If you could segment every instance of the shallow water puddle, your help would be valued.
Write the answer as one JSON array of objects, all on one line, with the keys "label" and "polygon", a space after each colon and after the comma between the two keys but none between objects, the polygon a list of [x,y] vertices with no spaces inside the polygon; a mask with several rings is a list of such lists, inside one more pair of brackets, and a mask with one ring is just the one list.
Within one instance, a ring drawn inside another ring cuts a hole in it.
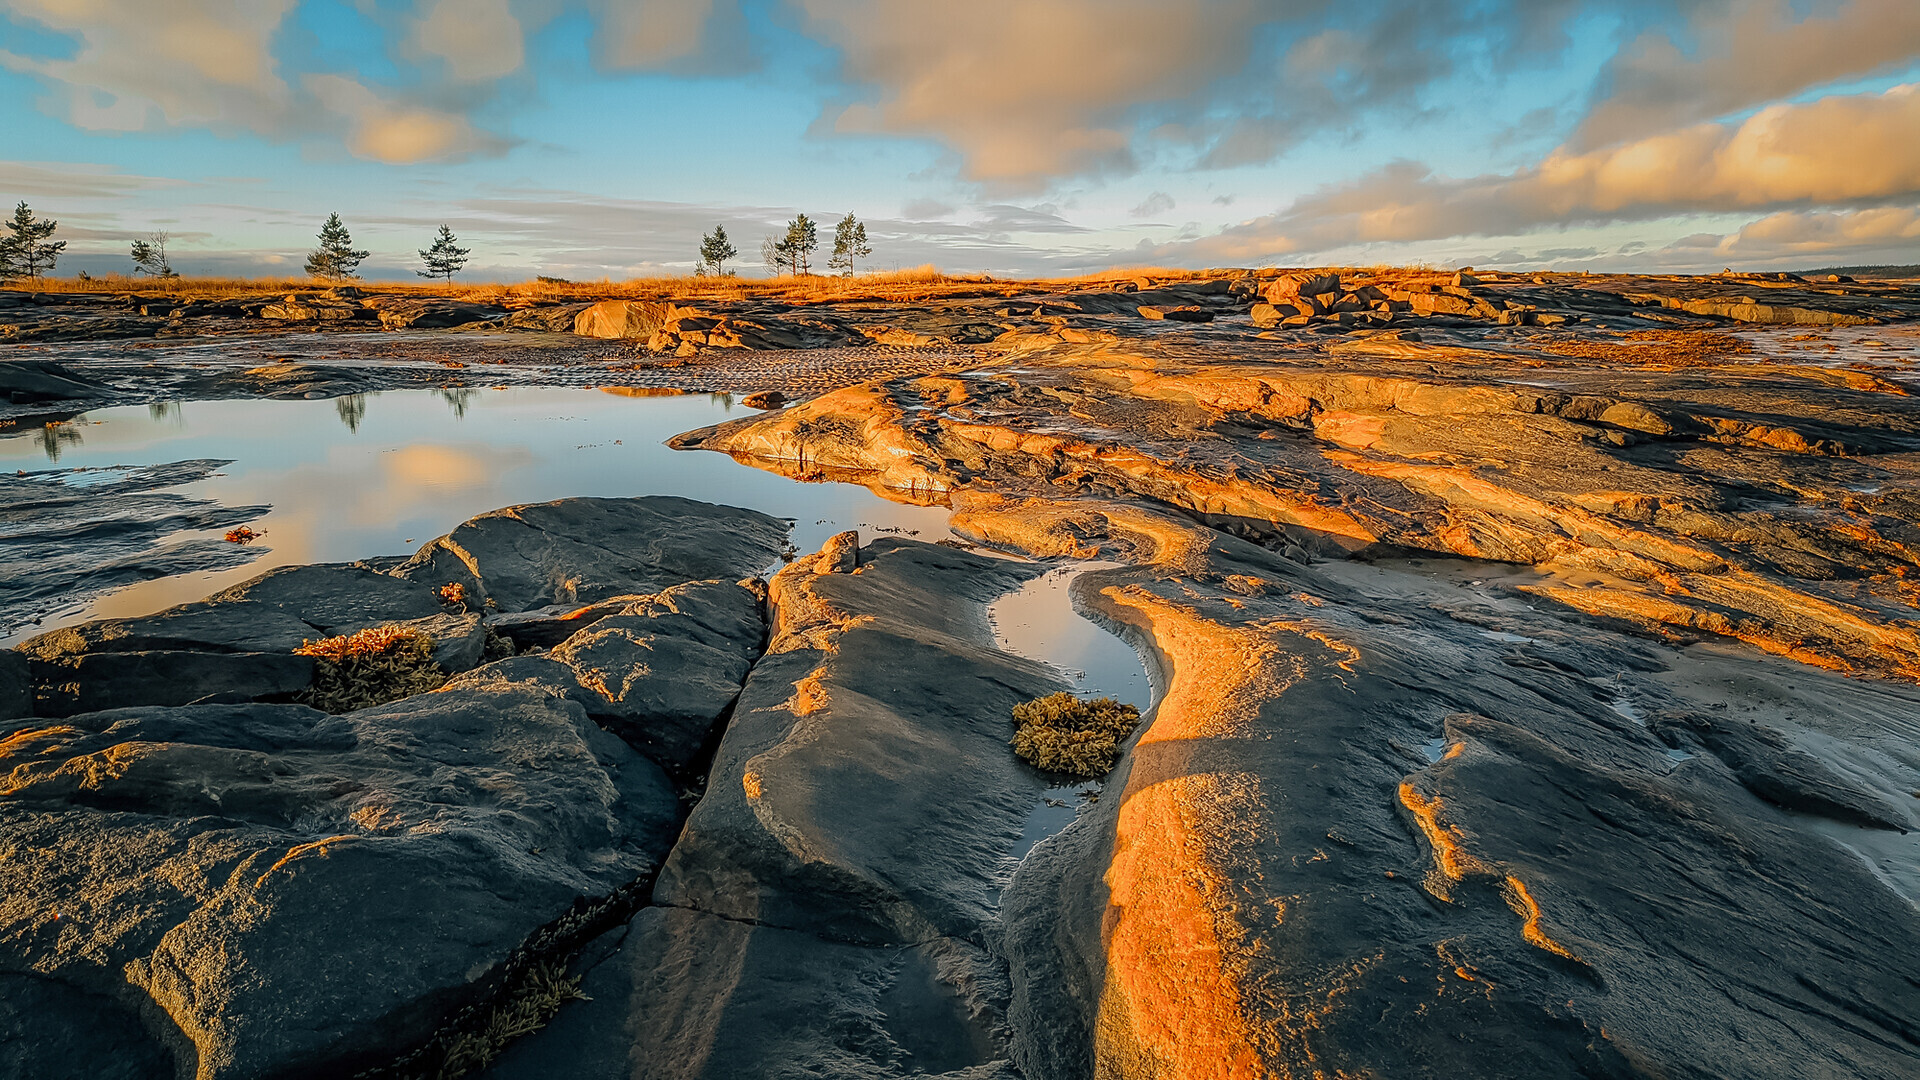
[{"label": "shallow water puddle", "polygon": [[[202,401],[94,410],[61,427],[67,436],[49,441],[39,431],[0,440],[0,468],[9,473],[147,465],[196,458],[232,460],[213,476],[166,490],[228,506],[271,505],[271,511],[246,523],[262,537],[247,548],[253,562],[155,578],[49,612],[0,644],[87,619],[141,615],[199,598],[275,566],[407,554],[474,515],[509,505],[575,496],[675,495],[754,509],[795,520],[793,544],[804,553],[842,529],[913,534],[930,541],[947,535],[947,508],[897,505],[849,483],[805,484],[736,463],[725,455],[670,450],[662,441],[684,431],[752,413],[724,395],[626,396],[589,390],[512,388],[491,390],[393,391],[326,400]],[[59,481],[73,486],[106,482],[119,472],[60,472]],[[224,529],[171,534],[168,543],[219,538]],[[31,514],[9,524],[13,536],[32,533]],[[114,512],[104,498],[96,512],[105,518]]]},{"label": "shallow water puddle", "polygon": [[[1086,562],[1055,567],[989,606],[989,618],[998,645],[1006,651],[1055,666],[1067,677],[1075,694],[1083,698],[1112,697],[1146,712],[1152,704],[1152,691],[1143,662],[1133,647],[1116,635],[1074,610],[1069,589],[1080,574],[1121,564]],[[1103,785],[1098,781],[1086,781],[1049,788],[1028,813],[1019,842],[1010,854],[1017,862],[1041,841],[1065,828],[1088,801],[1097,797]]]}]

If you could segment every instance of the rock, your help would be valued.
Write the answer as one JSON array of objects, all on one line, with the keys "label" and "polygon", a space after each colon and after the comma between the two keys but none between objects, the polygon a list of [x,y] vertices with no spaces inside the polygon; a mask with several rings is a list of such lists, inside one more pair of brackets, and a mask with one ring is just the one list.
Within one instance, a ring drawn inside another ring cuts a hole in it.
[{"label": "rock", "polygon": [[[1015,1065],[1030,1079],[1127,1074],[1128,1062],[1153,1061],[1164,1076],[1234,1065],[1248,1074],[1415,1075],[1437,1064],[1469,1076],[1898,1075],[1912,1051],[1901,1032],[1920,994],[1905,976],[1920,955],[1920,912],[1858,857],[1757,798],[1717,764],[1673,762],[1661,737],[1605,704],[1608,694],[1658,700],[1660,661],[1628,637],[1514,608],[1437,611],[1426,578],[1375,571],[1323,575],[1231,538],[1115,506],[1104,532],[1084,501],[1041,532],[1102,549],[1150,535],[1152,564],[1083,580],[1079,595],[1112,623],[1150,634],[1162,652],[1163,694],[1098,803],[1023,862],[1004,900]],[[1516,643],[1458,630],[1459,619],[1492,618]],[[1301,1027],[1287,987],[1311,987],[1314,1020]],[[1026,503],[1007,535],[1032,531],[1045,512]],[[1227,586],[1238,577],[1269,582],[1259,594]],[[1499,1040],[1460,1040],[1460,1031],[1501,1032]]]},{"label": "rock", "polygon": [[373,312],[356,304],[319,301],[302,301],[290,298],[281,302],[267,305],[260,309],[259,317],[263,319],[294,322],[337,322],[372,316]]},{"label": "rock", "polygon": [[48,361],[9,359],[0,361],[0,394],[13,404],[32,404],[64,400],[84,400],[97,396],[108,389],[105,385],[86,378],[61,365]]},{"label": "rock", "polygon": [[647,301],[608,300],[594,304],[578,313],[572,330],[576,335],[599,338],[631,338],[646,339],[662,328],[672,308],[671,304]]},{"label": "rock", "polygon": [[1908,818],[1879,798],[1848,783],[1811,755],[1792,749],[1786,737],[1775,729],[1750,723],[1740,724],[1699,714],[1663,714],[1647,717],[1647,723],[1670,746],[1716,754],[1743,785],[1767,802],[1789,809],[1831,818],[1851,825],[1907,832]]},{"label": "rock", "polygon": [[[345,1074],[389,1065],[442,1031],[466,1007],[483,1003],[509,972],[599,932],[595,906],[632,891],[667,849],[679,814],[671,787],[656,767],[592,724],[576,704],[525,689],[441,692],[337,718],[296,706],[255,705],[123,710],[71,718],[58,726],[0,725],[0,847],[22,856],[0,861],[0,979],[8,988],[0,1029],[27,1028],[54,1044],[87,1029],[89,1054],[120,1045],[129,1064],[172,1057],[203,1078]],[[11,986],[29,973],[46,994],[15,996]]]},{"label": "rock", "polygon": [[447,328],[492,321],[500,317],[500,309],[490,305],[474,304],[440,298],[412,299],[377,298],[368,302],[368,307],[374,309],[383,327],[389,330]]},{"label": "rock", "polygon": [[1338,274],[1295,273],[1282,275],[1268,284],[1264,294],[1268,302],[1275,305],[1293,302],[1299,298],[1339,292],[1341,285],[1341,280]]},{"label": "rock", "polygon": [[140,705],[180,706],[202,701],[241,702],[271,697],[286,698],[312,684],[313,659],[280,652],[210,652],[154,649],[150,650],[91,652],[32,661],[36,715],[53,717]]},{"label": "rock", "polygon": [[503,325],[510,329],[536,331],[573,333],[579,315],[592,305],[582,304],[550,304],[525,308],[512,312],[505,318]]},{"label": "rock", "polygon": [[715,581],[678,586],[596,621],[575,633],[548,654],[551,660],[568,666],[579,685],[591,692],[584,705],[595,720],[676,775],[686,774],[696,763],[716,726],[729,713],[766,636],[758,597],[737,584]]},{"label": "rock", "polygon": [[447,606],[427,583],[417,583],[350,564],[312,564],[280,567],[206,598],[208,603],[248,602],[302,621],[327,636],[337,636],[382,623],[426,619],[458,609]]},{"label": "rock", "polygon": [[789,400],[785,394],[776,390],[754,392],[742,399],[742,404],[749,408],[764,410],[775,410],[781,408],[787,404]]},{"label": "rock", "polygon": [[859,534],[855,529],[832,535],[824,544],[820,552],[815,556],[813,564],[817,573],[853,573],[859,564]]},{"label": "rock", "polygon": [[515,612],[555,603],[588,604],[622,594],[646,593],[686,581],[747,578],[776,561],[788,529],[784,522],[754,511],[725,507],[669,496],[626,499],[575,498],[506,508],[472,518],[446,536],[425,544],[395,575],[427,585],[463,584],[473,604],[485,604],[490,611]]},{"label": "rock", "polygon": [[13,649],[2,649],[0,653],[0,721],[33,716],[33,689],[28,658],[25,654]]},{"label": "rock", "polygon": [[718,750],[708,786],[655,889],[656,905],[635,917],[620,951],[589,972],[584,990],[595,1000],[564,1009],[551,1028],[512,1050],[491,1078],[568,1075],[588,1080],[630,1076],[637,1061],[653,1076],[694,1077],[814,1075],[892,1077],[924,1072],[969,1077],[1007,1076],[997,1020],[1006,1002],[1006,980],[981,947],[995,916],[1002,872],[1048,782],[1011,756],[1010,707],[1059,685],[1048,671],[991,647],[983,607],[1039,568],[888,537],[863,549],[858,574],[819,573],[812,559],[792,563],[773,582],[774,641],[752,674]]},{"label": "rock", "polygon": [[1137,310],[1141,317],[1151,320],[1165,320],[1200,323],[1212,321],[1213,316],[1211,312],[1196,306],[1184,305],[1182,306],[1140,306]]}]

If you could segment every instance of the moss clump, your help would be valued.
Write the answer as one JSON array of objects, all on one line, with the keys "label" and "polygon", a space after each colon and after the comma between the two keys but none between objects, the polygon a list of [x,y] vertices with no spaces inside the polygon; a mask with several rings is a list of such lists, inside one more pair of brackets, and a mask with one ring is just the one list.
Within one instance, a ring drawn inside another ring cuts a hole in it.
[{"label": "moss clump", "polygon": [[1011,744],[1017,756],[1042,770],[1084,777],[1104,776],[1118,760],[1120,744],[1132,731],[1139,721],[1139,709],[1109,697],[1083,701],[1064,691],[1014,706],[1011,714],[1017,730]]},{"label": "moss clump", "polygon": [[314,683],[295,700],[333,714],[341,714],[438,689],[448,678],[433,659],[434,641],[430,636],[390,625],[358,631],[353,634],[305,642],[293,653],[314,658]]}]

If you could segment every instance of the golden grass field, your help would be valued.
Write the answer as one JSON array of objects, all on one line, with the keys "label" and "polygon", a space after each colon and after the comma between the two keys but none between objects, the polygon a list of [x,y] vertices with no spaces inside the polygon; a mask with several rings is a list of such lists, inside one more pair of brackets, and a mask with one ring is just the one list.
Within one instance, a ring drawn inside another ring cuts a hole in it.
[{"label": "golden grass field", "polygon": [[265,278],[181,277],[166,279],[112,275],[86,278],[54,278],[14,283],[14,288],[53,293],[120,293],[214,297],[323,290],[343,283],[370,295],[431,295],[518,306],[542,302],[609,299],[719,301],[758,298],[798,302],[878,301],[904,302],[996,293],[1014,295],[1052,287],[1095,286],[1102,282],[1147,279],[1163,284],[1209,276],[1208,271],[1151,267],[1117,269],[1070,278],[1032,279],[942,272],[931,264],[911,269],[860,274],[850,277],[808,275],[768,278],[669,276],[594,281],[497,283],[439,282],[337,282],[305,277]]}]

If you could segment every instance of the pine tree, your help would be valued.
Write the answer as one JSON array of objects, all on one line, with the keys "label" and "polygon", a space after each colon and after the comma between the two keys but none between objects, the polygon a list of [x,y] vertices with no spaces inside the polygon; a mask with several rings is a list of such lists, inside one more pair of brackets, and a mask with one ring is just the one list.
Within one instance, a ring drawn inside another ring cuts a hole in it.
[{"label": "pine tree", "polygon": [[24,200],[18,205],[12,218],[3,224],[9,235],[0,238],[0,279],[37,278],[54,268],[58,256],[68,244],[64,241],[47,242],[57,227],[57,221],[36,219]]},{"label": "pine tree", "polygon": [[172,278],[178,276],[171,267],[166,252],[169,234],[163,231],[154,232],[148,239],[133,241],[130,248],[130,256],[135,265],[134,274],[145,273],[157,278]]},{"label": "pine tree", "polygon": [[786,235],[779,247],[785,258],[786,264],[796,276],[810,274],[810,256],[818,248],[817,225],[803,213],[789,222]]},{"label": "pine tree", "polygon": [[454,274],[460,271],[468,260],[471,249],[457,246],[457,239],[448,226],[443,224],[430,247],[418,251],[427,269],[416,272],[417,276],[432,278],[439,277],[449,282]]},{"label": "pine tree", "polygon": [[353,278],[359,264],[370,254],[366,251],[353,249],[350,235],[337,213],[331,213],[318,235],[319,247],[310,254],[305,265],[306,272],[313,276],[337,280]]},{"label": "pine tree", "polygon": [[855,259],[868,257],[872,251],[868,245],[864,223],[858,222],[850,211],[836,226],[833,251],[828,264],[830,269],[840,270],[844,276],[852,276],[855,271]]},{"label": "pine tree", "polygon": [[716,225],[713,232],[703,237],[700,249],[700,264],[699,271],[723,277],[725,273],[724,266],[725,262],[737,256],[738,252],[733,246],[722,225]]}]

